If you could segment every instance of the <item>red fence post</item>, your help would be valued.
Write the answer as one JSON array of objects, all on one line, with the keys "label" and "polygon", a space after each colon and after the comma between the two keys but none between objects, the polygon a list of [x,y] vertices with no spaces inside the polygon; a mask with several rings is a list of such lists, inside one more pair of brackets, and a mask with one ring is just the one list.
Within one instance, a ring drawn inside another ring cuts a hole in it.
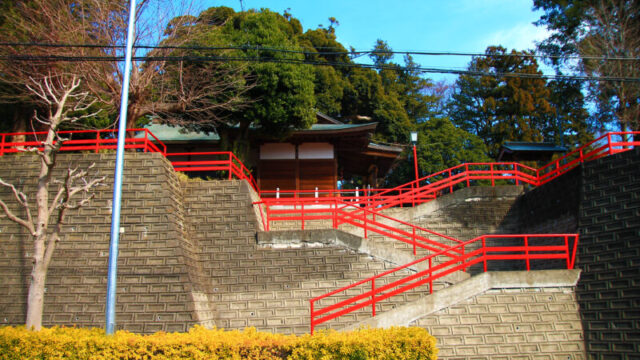
[{"label": "red fence post", "polygon": [[466,254],[465,245],[463,245],[461,246],[463,258],[461,261],[462,269],[463,272],[466,272],[465,259],[465,257],[464,257]]},{"label": "red fence post", "polygon": [[515,178],[516,186],[520,185],[519,184],[519,176],[517,168],[517,164],[515,163],[512,164],[513,168],[513,173]]},{"label": "red fence post", "polygon": [[0,147],[0,156],[4,156],[5,140],[5,134],[2,134],[2,137]]},{"label": "red fence post", "polygon": [[486,245],[486,239],[483,235],[482,240],[483,258],[483,262],[484,272],[487,272],[487,264]]},{"label": "red fence post", "polygon": [[416,183],[412,183],[412,192],[411,190],[412,196],[411,194],[412,202],[412,207],[415,207],[415,189],[417,185]]},{"label": "red fence post", "polygon": [[97,130],[96,135],[95,153],[99,153],[100,145],[100,130]]},{"label": "red fence post", "polygon": [[491,163],[490,166],[491,181],[492,187],[495,186],[494,169],[493,163]]},{"label": "red fence post", "polygon": [[567,268],[569,271],[570,267],[570,253],[569,249],[568,236],[564,236],[566,250],[567,262]]},{"label": "red fence post", "polygon": [[468,163],[465,163],[465,167],[466,181],[467,187],[470,187],[470,182],[469,175],[470,177]]},{"label": "red fence post", "polygon": [[310,300],[310,325],[311,331],[310,329],[310,334],[313,335],[314,331],[314,321],[313,317],[314,309],[314,304],[313,300]]},{"label": "red fence post", "polygon": [[334,199],[333,209],[332,216],[333,229],[337,229],[337,201],[338,200]]},{"label": "red fence post", "polygon": [[229,173],[228,180],[232,180],[232,173],[233,155],[230,151],[229,154]]},{"label": "red fence post", "polygon": [[574,242],[572,251],[571,260],[570,269],[572,269],[575,267],[576,255],[579,238],[579,235],[575,234],[577,235],[574,235]]},{"label": "red fence post", "polygon": [[374,317],[376,316],[375,299],[375,279],[376,278],[372,279],[372,300],[372,316]]},{"label": "red fence post", "polygon": [[527,271],[530,271],[530,262],[529,255],[528,240],[528,236],[526,236],[524,237],[525,247],[525,253],[526,265]]},{"label": "red fence post", "polygon": [[145,153],[148,152],[148,147],[149,141],[148,134],[148,130],[145,130],[144,147],[144,151]]},{"label": "red fence post", "polygon": [[[450,185],[449,188],[451,194],[453,192],[453,188],[451,184],[451,180],[449,180]],[[448,174],[449,179],[451,178],[452,174],[451,169],[450,171],[449,169]]]},{"label": "red fence post", "polygon": [[609,133],[607,134],[608,144],[608,154],[611,155],[613,154],[612,142],[611,137],[611,133]]},{"label": "red fence post", "polygon": [[415,226],[412,227],[413,231],[412,237],[413,241],[413,255],[415,256],[417,252],[416,251],[416,230]]}]

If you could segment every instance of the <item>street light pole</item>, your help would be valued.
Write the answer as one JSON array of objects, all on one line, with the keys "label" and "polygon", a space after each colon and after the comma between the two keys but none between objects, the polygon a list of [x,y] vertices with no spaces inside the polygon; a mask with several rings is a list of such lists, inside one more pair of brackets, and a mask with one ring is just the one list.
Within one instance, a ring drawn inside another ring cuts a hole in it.
[{"label": "street light pole", "polygon": [[105,313],[106,323],[106,334],[113,334],[115,329],[115,311],[117,280],[117,267],[120,225],[120,221],[122,176],[124,164],[124,148],[127,117],[127,110],[129,86],[131,67],[132,51],[135,22],[135,18],[136,0],[131,0],[130,3],[128,27],[123,82],[121,90],[121,95],[120,112],[114,180],[112,214],[108,268],[106,307]]},{"label": "street light pole", "polygon": [[414,164],[415,178],[416,182],[419,178],[418,167],[417,155],[417,151],[416,147],[418,138],[418,133],[414,131],[413,130],[410,134],[411,136],[411,140],[413,144],[413,154]]},{"label": "street light pole", "polygon": [[413,148],[414,164],[415,176],[416,182],[419,178],[418,167],[417,157],[417,153],[416,146],[414,143]]}]

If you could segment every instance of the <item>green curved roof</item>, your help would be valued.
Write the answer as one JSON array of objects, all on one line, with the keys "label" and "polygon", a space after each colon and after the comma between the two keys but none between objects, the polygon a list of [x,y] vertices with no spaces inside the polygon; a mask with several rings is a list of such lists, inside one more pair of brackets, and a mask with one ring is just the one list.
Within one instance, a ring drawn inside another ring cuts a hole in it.
[{"label": "green curved roof", "polygon": [[[220,139],[219,135],[214,132],[208,134],[203,132],[185,131],[183,127],[177,125],[173,126],[158,124],[151,124],[144,127],[149,130],[161,141],[185,141],[183,142],[192,141],[219,141]],[[136,138],[144,137],[144,134],[137,134]]]}]

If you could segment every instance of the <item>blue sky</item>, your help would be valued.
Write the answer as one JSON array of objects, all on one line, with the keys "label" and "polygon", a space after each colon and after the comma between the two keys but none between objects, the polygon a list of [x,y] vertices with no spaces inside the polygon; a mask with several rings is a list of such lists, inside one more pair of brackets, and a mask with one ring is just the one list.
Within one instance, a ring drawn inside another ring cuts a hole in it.
[{"label": "blue sky", "polygon": [[[328,18],[334,16],[339,22],[336,32],[339,41],[348,48],[353,47],[357,50],[370,50],[377,39],[385,40],[395,51],[439,51],[462,52],[483,52],[489,45],[501,45],[510,49],[524,50],[534,48],[534,42],[544,39],[547,35],[546,30],[531,24],[540,17],[540,12],[532,12],[532,0],[365,0],[323,0],[319,1],[297,0],[243,0],[245,9],[254,8],[267,8],[280,13],[289,8],[292,15],[300,20],[305,30],[311,28],[317,28],[319,24],[328,25]],[[463,69],[467,67],[470,57],[418,57],[414,59],[424,67],[433,67]],[[213,6],[228,6],[240,11],[240,0],[209,0],[199,3],[203,9]],[[430,78],[441,79],[442,75],[431,74]],[[448,75],[449,81],[456,78]]]}]

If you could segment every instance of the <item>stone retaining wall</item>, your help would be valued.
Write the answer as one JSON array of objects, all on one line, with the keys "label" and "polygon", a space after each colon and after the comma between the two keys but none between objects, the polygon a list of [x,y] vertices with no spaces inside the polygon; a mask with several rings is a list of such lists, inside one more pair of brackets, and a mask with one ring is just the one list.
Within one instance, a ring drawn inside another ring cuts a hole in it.
[{"label": "stone retaining wall", "polygon": [[587,351],[592,359],[625,359],[640,358],[640,294],[640,148],[635,150],[603,158],[583,165],[583,183],[579,214],[580,244],[576,266],[584,271],[577,290],[584,326]]},{"label": "stone retaining wall", "polygon": [[582,329],[574,288],[557,288],[493,289],[416,321],[414,325],[424,327],[438,339],[439,358],[448,359],[543,359],[585,359]]}]

